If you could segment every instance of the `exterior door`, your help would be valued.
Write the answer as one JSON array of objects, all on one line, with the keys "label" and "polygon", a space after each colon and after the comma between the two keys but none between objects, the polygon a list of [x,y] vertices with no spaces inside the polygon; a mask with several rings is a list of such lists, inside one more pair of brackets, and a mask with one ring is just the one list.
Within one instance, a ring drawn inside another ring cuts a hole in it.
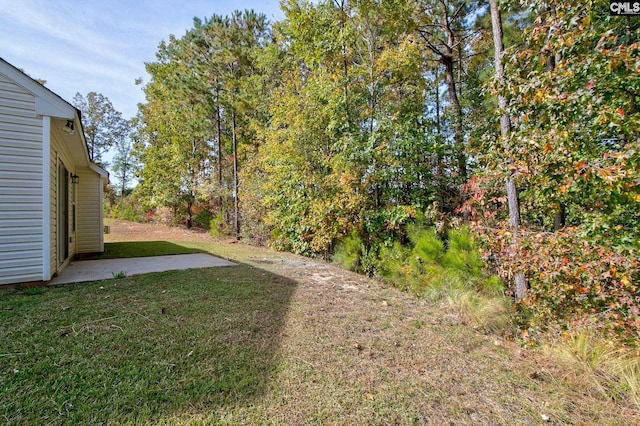
[{"label": "exterior door", "polygon": [[62,264],[69,256],[69,172],[60,161],[58,169],[58,233],[58,265]]}]

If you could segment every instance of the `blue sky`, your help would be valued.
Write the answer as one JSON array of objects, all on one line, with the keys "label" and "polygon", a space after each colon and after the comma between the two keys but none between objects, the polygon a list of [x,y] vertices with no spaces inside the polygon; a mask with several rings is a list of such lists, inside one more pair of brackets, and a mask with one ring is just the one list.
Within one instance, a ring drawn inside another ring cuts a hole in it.
[{"label": "blue sky", "polygon": [[193,17],[205,18],[215,14],[227,15],[234,10],[254,9],[267,15],[270,21],[283,19],[278,0],[104,0],[0,0],[0,57],[15,66],[22,69],[32,77],[46,80],[46,87],[70,102],[77,91],[85,95],[91,91],[99,92],[109,98],[116,110],[121,111],[126,119],[134,116],[137,110],[137,104],[145,100],[140,86],[135,86],[135,78],[142,77],[144,82],[149,81],[143,63],[155,60],[155,52],[160,41],[168,39],[169,33],[180,37],[193,25]]}]

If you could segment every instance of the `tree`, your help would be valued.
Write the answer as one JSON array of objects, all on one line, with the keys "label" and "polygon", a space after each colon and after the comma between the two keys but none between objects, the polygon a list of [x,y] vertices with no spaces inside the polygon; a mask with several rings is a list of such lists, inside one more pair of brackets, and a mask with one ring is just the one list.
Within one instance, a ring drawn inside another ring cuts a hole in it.
[{"label": "tree", "polygon": [[[498,5],[497,0],[489,0],[490,8],[493,38],[494,44],[494,58],[496,81],[499,87],[504,87],[506,82],[502,60],[504,51],[501,13]],[[518,242],[520,222],[520,212],[517,189],[513,174],[510,170],[510,175],[505,179],[510,222],[513,232],[514,248],[517,252],[518,246]],[[503,145],[508,140],[511,129],[510,117],[507,108],[507,100],[503,93],[498,93],[498,108],[501,113],[500,120],[501,136]],[[524,275],[521,271],[516,271],[514,275],[515,291],[516,300],[524,297],[526,292],[526,281]]]},{"label": "tree", "polygon": [[263,170],[269,171],[262,190],[267,222],[272,228],[272,242],[276,247],[302,253],[327,255],[339,240],[354,232],[363,235],[368,249],[395,232],[399,232],[397,214],[401,211],[419,211],[432,202],[434,193],[431,169],[433,145],[424,111],[426,93],[421,54],[416,42],[411,16],[411,1],[326,1],[315,4],[293,0],[283,4],[287,19],[283,22],[281,47],[287,60],[280,85],[274,92],[271,110],[271,125],[259,155]]},{"label": "tree", "polygon": [[130,186],[138,167],[138,162],[135,153],[135,146],[138,141],[139,144],[139,130],[135,130],[139,119],[135,118],[125,123],[129,130],[126,136],[121,138],[116,141],[113,147],[115,151],[113,156],[112,171],[119,182],[120,190],[120,196],[125,196],[129,193]]},{"label": "tree", "polygon": [[160,205],[168,205],[177,211],[184,211],[187,227],[191,227],[193,222],[193,206],[202,191],[203,183],[207,176],[210,151],[211,109],[208,103],[200,101],[200,81],[190,78],[189,63],[172,60],[180,46],[180,41],[173,39],[169,44],[162,43],[158,54],[159,62],[147,64],[147,69],[152,78],[145,88],[147,103],[141,107],[141,112],[147,144],[142,155],[144,166],[142,175],[144,188]]},{"label": "tree", "polygon": [[[488,135],[478,157],[482,166],[475,180],[480,219],[488,235],[488,245],[503,277],[511,280],[520,273],[526,276],[528,286],[525,298],[522,286],[516,285],[516,295],[529,329],[556,327],[560,329],[586,327],[637,339],[637,298],[629,296],[637,294],[639,234],[636,224],[640,219],[640,154],[637,149],[639,113],[637,104],[640,88],[637,65],[640,25],[635,21],[609,15],[607,4],[601,1],[559,3],[541,0],[530,2],[530,12],[535,18],[523,32],[522,40],[503,57],[504,78],[501,74],[499,40],[496,36],[496,80],[492,92],[498,100],[503,138]],[[499,187],[506,178],[512,189],[509,195],[515,195],[517,185],[518,197],[506,197]],[[516,211],[515,200],[519,201],[521,224],[510,214]],[[494,18],[494,37],[499,34],[499,20]],[[491,7],[497,19],[497,0]],[[563,218],[556,219],[558,210],[564,210]],[[516,237],[519,250],[513,250]]]},{"label": "tree", "polygon": [[178,162],[172,170],[178,174],[172,185],[159,186],[166,191],[162,197],[155,197],[158,202],[171,202],[176,209],[185,209],[188,227],[192,220],[192,209],[197,202],[207,204],[217,200],[218,215],[228,211],[223,200],[232,198],[233,223],[236,234],[240,232],[239,189],[239,172],[240,164],[249,147],[254,146],[255,128],[262,126],[253,119],[256,108],[251,105],[267,103],[252,98],[255,93],[248,90],[248,79],[255,83],[257,50],[263,48],[267,40],[268,24],[265,16],[251,11],[236,11],[229,18],[216,15],[203,21],[194,18],[194,27],[181,38],[171,36],[169,42],[160,44],[156,62],[147,64],[147,69],[152,78],[145,88],[147,102],[141,109],[147,143],[143,156],[144,160],[143,181],[148,193],[158,195],[153,182],[166,178],[160,170],[178,158]]},{"label": "tree", "polygon": [[93,162],[106,166],[107,164],[102,161],[102,156],[116,143],[127,137],[128,127],[120,112],[115,109],[107,97],[99,93],[93,92],[89,92],[85,98],[80,93],[76,93],[73,99],[74,106],[82,111],[82,120],[90,157]]},{"label": "tree", "polygon": [[449,102],[451,107],[453,119],[453,138],[458,172],[460,176],[460,181],[464,183],[468,177],[465,143],[465,133],[463,125],[463,110],[459,92],[459,88],[463,67],[463,57],[467,54],[469,42],[473,39],[474,33],[469,24],[472,20],[473,15],[478,13],[479,5],[477,1],[469,2],[461,0],[432,0],[419,2],[419,10],[417,18],[418,31],[424,43],[425,48],[443,68]]},{"label": "tree", "polygon": [[[637,66],[633,64],[637,49],[640,24],[636,21],[610,16],[602,2],[573,3],[554,8],[554,2],[535,1],[531,6],[539,17],[527,34],[526,43],[511,57],[506,71],[507,85],[513,100],[509,108],[517,123],[507,158],[520,172],[523,219],[529,226],[551,231],[556,227],[556,213],[562,205],[567,226],[579,226],[588,238],[613,246],[627,246],[638,238],[636,228],[630,224],[638,217],[637,189],[638,128],[635,124],[638,117],[637,99],[640,94]],[[615,232],[616,226],[626,232]]]}]

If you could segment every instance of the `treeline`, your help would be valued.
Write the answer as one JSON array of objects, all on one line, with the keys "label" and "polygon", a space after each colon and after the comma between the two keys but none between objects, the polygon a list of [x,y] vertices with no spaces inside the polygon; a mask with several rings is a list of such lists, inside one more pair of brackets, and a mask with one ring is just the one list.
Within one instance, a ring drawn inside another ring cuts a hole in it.
[{"label": "treeline", "polygon": [[[495,2],[451,0],[336,0],[315,2],[283,0],[284,21],[270,23],[264,15],[249,10],[195,21],[192,29],[159,45],[156,61],[146,65],[151,79],[144,87],[146,98],[136,121],[136,153],[143,166],[128,204],[147,218],[164,211],[171,219],[305,255],[347,258],[351,267],[370,274],[383,273],[394,247],[405,251],[420,245],[417,228],[434,230],[444,244],[438,252],[447,252],[449,230],[465,224],[471,226],[485,262],[497,271],[518,301],[524,330],[587,325],[632,341],[640,332],[638,247],[640,239],[639,144],[640,44],[638,19],[610,16],[608,1],[531,1],[525,9],[511,3],[498,12]],[[518,276],[525,278],[524,294],[516,294],[512,281]],[[499,28],[504,31],[505,52],[498,50]]]}]

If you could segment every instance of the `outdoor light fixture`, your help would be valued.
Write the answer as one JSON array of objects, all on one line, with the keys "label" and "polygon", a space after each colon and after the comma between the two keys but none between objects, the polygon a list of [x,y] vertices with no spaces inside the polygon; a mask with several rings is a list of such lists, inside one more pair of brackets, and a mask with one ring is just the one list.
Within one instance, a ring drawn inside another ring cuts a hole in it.
[{"label": "outdoor light fixture", "polygon": [[64,131],[69,134],[72,135],[75,133],[74,124],[73,120],[67,120],[67,121],[64,127],[63,128]]},{"label": "outdoor light fixture", "polygon": [[74,184],[78,184],[79,182],[79,176],[75,174],[72,173],[70,177],[71,177],[71,183]]}]

